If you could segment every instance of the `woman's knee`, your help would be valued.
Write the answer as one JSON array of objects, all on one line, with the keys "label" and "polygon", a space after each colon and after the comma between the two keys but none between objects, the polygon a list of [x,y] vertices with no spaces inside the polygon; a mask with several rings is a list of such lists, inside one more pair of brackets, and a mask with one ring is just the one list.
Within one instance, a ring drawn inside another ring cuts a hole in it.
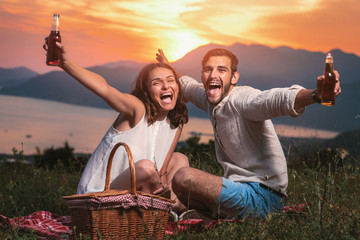
[{"label": "woman's knee", "polygon": [[147,159],[142,159],[144,160],[140,160],[134,164],[135,166],[135,171],[137,178],[144,179],[150,178],[157,174],[157,170],[155,164],[151,161]]},{"label": "woman's knee", "polygon": [[179,169],[183,167],[189,167],[189,162],[187,157],[183,154],[178,152],[174,152],[172,156],[172,158],[170,162],[168,170],[169,169]]}]

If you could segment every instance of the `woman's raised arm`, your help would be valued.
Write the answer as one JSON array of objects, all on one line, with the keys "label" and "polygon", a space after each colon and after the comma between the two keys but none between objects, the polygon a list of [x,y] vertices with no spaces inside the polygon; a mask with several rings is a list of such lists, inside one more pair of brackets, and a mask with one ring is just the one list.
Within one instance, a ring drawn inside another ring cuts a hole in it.
[{"label": "woman's raised arm", "polygon": [[80,66],[67,58],[65,49],[63,44],[57,42],[57,46],[61,49],[60,65],[59,66],[66,72],[84,86],[107,102],[114,110],[122,114],[130,116],[130,117],[141,116],[144,114],[145,108],[143,104],[139,99],[132,95],[125,93],[119,91],[113,87],[109,85],[103,77]]}]

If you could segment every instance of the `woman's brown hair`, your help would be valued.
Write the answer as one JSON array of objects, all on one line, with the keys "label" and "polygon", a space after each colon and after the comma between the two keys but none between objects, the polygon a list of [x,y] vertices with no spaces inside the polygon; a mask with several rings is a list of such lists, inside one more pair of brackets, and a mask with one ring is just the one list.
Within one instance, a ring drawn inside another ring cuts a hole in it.
[{"label": "woman's brown hair", "polygon": [[177,84],[179,88],[178,98],[176,100],[176,104],[174,108],[168,113],[167,117],[169,120],[171,125],[176,128],[180,125],[186,124],[188,121],[188,112],[187,108],[185,104],[179,79],[176,74],[173,68],[167,64],[161,63],[152,63],[145,66],[140,72],[137,78],[135,84],[135,89],[130,93],[138,98],[144,103],[148,120],[148,124],[150,125],[155,122],[158,114],[155,105],[152,100],[148,91],[147,84],[148,79],[149,81],[149,75],[152,70],[156,68],[161,67],[166,68],[171,70],[175,78]]}]

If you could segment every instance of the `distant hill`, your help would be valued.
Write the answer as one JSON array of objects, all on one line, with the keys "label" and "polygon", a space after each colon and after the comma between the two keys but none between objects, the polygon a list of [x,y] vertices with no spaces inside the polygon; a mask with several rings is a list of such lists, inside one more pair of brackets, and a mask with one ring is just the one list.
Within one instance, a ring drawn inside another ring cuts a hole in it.
[{"label": "distant hill", "polygon": [[[238,84],[252,86],[263,90],[269,88],[290,86],[295,83],[308,88],[315,88],[317,76],[321,75],[324,67],[325,53],[294,49],[287,47],[272,48],[262,45],[246,45],[238,43],[231,46],[224,46],[211,44],[200,47],[188,53],[181,59],[173,63],[178,70],[199,80],[201,72],[201,59],[207,51],[216,47],[223,47],[229,49],[238,57],[240,77]],[[343,93],[337,98],[336,106],[330,108],[317,105],[309,107],[303,115],[295,119],[285,117],[274,119],[274,123],[293,125],[339,131],[345,131],[360,128],[360,118],[356,118],[360,113],[360,58],[353,54],[345,53],[337,48],[331,51],[334,55],[335,67],[340,73]],[[19,86],[0,90],[0,94],[5,94],[31,97],[96,107],[108,107],[102,100],[81,86],[64,72],[56,71],[36,76]],[[138,73],[145,64],[133,61],[120,61],[106,64],[102,66],[98,66],[88,69],[104,76],[110,84],[124,92],[129,92]],[[207,114],[197,109],[189,103],[189,112],[190,116],[206,118]]]},{"label": "distant hill", "polygon": [[[107,104],[100,98],[88,90],[63,71],[55,71],[35,77],[21,86],[16,88],[5,89],[0,92],[2,94],[31,97],[62,102],[73,104],[104,108],[109,108]],[[103,66],[97,66],[88,69],[103,76],[112,86],[125,92],[129,92],[132,86],[132,80],[136,78],[138,71],[138,67],[116,67],[111,69]]]},{"label": "distant hill", "polygon": [[324,141],[324,146],[327,146],[333,148],[341,148],[345,149],[349,151],[351,155],[356,156],[360,156],[360,129],[356,129],[358,130],[347,131],[338,135],[336,138]]},{"label": "distant hill", "polygon": [[354,163],[357,162],[357,165],[359,165],[360,149],[360,129],[355,129],[357,130],[352,130],[341,133],[336,137],[332,139],[323,140],[315,139],[302,139],[279,137],[284,151],[288,159],[294,160],[299,159],[306,159],[310,155],[316,155],[321,151],[333,149],[333,150],[337,149],[341,151],[338,152],[343,152],[340,150],[344,149],[346,154],[351,158]]},{"label": "distant hill", "polygon": [[29,69],[24,67],[10,68],[1,68],[0,66],[0,89],[5,88],[12,88],[17,87],[21,85],[27,81],[37,76],[39,74]]},{"label": "distant hill", "polygon": [[121,67],[125,67],[137,69],[141,69],[145,64],[146,63],[136,61],[122,60],[120,61],[119,61],[107,63],[101,66],[112,69],[115,69]]}]

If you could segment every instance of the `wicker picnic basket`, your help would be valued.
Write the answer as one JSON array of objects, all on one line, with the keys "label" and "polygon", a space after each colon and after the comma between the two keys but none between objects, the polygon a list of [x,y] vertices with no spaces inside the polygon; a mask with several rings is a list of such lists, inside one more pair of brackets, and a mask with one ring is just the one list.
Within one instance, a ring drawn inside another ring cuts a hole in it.
[{"label": "wicker picnic basket", "polygon": [[[131,152],[127,144],[121,142],[115,145],[109,157],[108,161],[104,191],[99,192],[66,196],[64,198],[69,209],[73,228],[73,238],[77,238],[81,235],[90,237],[92,239],[163,239],[173,201],[163,197],[136,191],[136,183],[135,168]],[[112,161],[116,151],[120,146],[124,146],[128,155],[131,177],[131,190],[110,190],[110,176]]]}]

